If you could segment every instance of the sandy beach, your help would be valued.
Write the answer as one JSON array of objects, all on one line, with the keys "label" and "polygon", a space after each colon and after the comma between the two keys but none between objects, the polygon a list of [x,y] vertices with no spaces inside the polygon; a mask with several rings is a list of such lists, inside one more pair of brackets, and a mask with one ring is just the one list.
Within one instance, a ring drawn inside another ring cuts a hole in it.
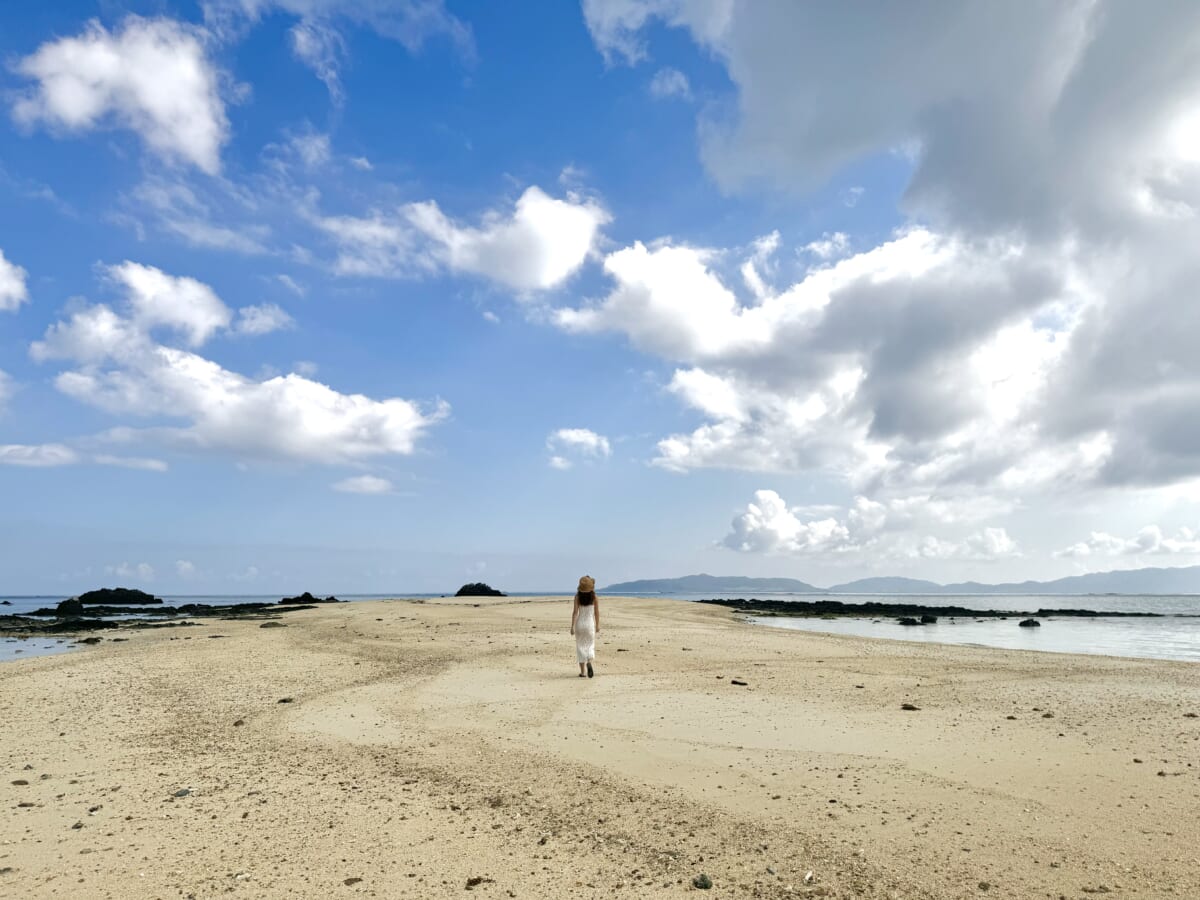
[{"label": "sandy beach", "polygon": [[595,680],[576,678],[567,599],[507,599],[358,602],[293,613],[271,629],[256,621],[206,621],[194,627],[129,632],[72,653],[0,664],[0,801],[0,895],[13,898],[406,897],[643,897],[695,892],[694,878],[708,876],[711,897],[1013,898],[1200,898],[1200,665],[921,645],[775,630],[742,622],[730,610],[672,601],[604,598]]}]

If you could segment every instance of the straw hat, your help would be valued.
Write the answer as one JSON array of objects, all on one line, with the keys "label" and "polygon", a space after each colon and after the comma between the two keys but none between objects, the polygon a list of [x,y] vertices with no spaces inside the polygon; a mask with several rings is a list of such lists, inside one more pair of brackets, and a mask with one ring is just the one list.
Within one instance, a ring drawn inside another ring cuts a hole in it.
[{"label": "straw hat", "polygon": [[578,593],[589,593],[595,591],[595,580],[590,576],[586,575],[580,578],[578,588]]}]

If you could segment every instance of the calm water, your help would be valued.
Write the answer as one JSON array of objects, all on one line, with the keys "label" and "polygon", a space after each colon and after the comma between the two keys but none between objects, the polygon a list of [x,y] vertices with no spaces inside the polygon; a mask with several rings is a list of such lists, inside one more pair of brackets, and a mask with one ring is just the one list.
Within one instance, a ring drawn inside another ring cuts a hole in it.
[{"label": "calm water", "polygon": [[935,625],[904,627],[891,620],[752,617],[753,621],[770,626],[815,632],[907,640],[926,643],[963,644],[1012,649],[1166,659],[1200,662],[1200,619],[1165,618],[1160,620],[1041,618],[1041,628],[1019,628],[1015,619],[1003,620],[942,619]]},{"label": "calm water", "polygon": [[[934,643],[972,645],[1012,649],[1166,659],[1200,662],[1200,596],[1115,595],[830,595],[761,593],[752,595],[722,595],[726,597],[805,601],[831,598],[849,604],[876,601],[1032,613],[1041,608],[1076,609],[1116,612],[1159,613],[1163,618],[1104,618],[1090,619],[1039,617],[1042,628],[1019,628],[1016,619],[978,621],[972,618],[942,619],[935,625],[900,627],[894,619],[873,617],[832,619],[779,617],[751,617],[751,621],[768,626],[816,632]],[[658,596],[694,601],[715,596],[711,594],[663,594]]]},{"label": "calm water", "polygon": [[[1040,608],[1064,608],[1119,612],[1158,612],[1163,618],[1102,618],[1091,619],[1040,617],[1041,628],[1020,628],[1017,619],[942,618],[935,625],[901,627],[891,618],[830,618],[752,617],[752,621],[768,626],[816,632],[932,643],[972,645],[1011,649],[1165,659],[1200,662],[1200,596],[1193,596],[935,595],[854,595],[831,597],[846,602],[904,602],[932,606],[951,605],[974,609],[998,609],[1030,614]],[[812,595],[770,595],[770,599],[812,600]]]},{"label": "calm water", "polygon": [[73,649],[76,645],[68,638],[24,637],[26,638],[0,638],[0,662],[8,660],[50,655]]},{"label": "calm water", "polygon": [[[752,620],[768,626],[827,633],[938,643],[988,646],[998,648],[1183,660],[1200,662],[1200,596],[1094,595],[833,595],[757,593],[744,598],[791,600],[837,599],[849,604],[876,601],[904,602],[932,606],[953,605],[971,609],[1000,609],[1029,614],[1040,608],[1066,608],[1102,611],[1159,613],[1163,619],[1111,619],[1042,618],[1042,628],[1018,628],[1016,620],[941,619],[935,626],[901,627],[891,619],[853,618],[831,619],[775,617],[756,617]],[[73,645],[56,638],[30,638],[22,640],[0,638],[0,660],[64,651]],[[164,596],[165,605],[199,603],[208,605],[278,601],[280,594],[256,595]],[[8,597],[9,606],[0,606],[0,614],[19,614],[55,605],[65,597]],[[337,595],[347,601],[403,598],[439,597],[443,595],[394,592],[389,594]],[[694,601],[711,597],[712,593],[645,594],[649,597]],[[559,591],[514,593],[510,596],[543,596],[567,593]]]}]

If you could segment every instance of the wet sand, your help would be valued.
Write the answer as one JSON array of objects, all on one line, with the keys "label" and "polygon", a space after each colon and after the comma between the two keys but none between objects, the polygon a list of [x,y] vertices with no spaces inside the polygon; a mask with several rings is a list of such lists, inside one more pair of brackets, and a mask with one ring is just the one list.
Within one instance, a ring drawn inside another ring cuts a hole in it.
[{"label": "wet sand", "polygon": [[0,897],[453,897],[666,897],[690,891],[701,873],[712,880],[711,897],[1020,898],[1200,898],[1200,665],[914,644],[784,631],[746,624],[726,609],[670,601],[603,598],[596,679],[577,679],[567,600],[506,599],[355,603],[294,613],[270,629],[255,621],[208,621],[197,627],[136,632],[76,652],[0,664]]}]

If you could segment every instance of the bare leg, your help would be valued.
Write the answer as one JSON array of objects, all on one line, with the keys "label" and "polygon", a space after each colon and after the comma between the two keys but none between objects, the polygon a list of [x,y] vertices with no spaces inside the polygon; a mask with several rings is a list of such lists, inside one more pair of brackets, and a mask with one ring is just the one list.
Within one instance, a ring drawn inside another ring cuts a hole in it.
[{"label": "bare leg", "polygon": [[585,667],[586,663],[579,663],[579,677],[586,677]]}]

